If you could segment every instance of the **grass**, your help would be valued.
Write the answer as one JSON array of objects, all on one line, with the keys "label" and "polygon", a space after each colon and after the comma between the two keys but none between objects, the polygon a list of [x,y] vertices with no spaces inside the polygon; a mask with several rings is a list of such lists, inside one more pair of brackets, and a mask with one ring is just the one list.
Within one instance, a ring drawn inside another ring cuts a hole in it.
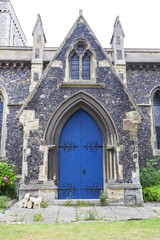
[{"label": "grass", "polygon": [[37,239],[42,240],[48,240],[52,239],[57,240],[90,240],[139,240],[143,239],[148,240],[160,240],[160,218],[156,219],[150,219],[138,221],[114,222],[88,222],[84,223],[77,222],[79,223],[59,224],[45,224],[23,225],[14,225],[0,224],[0,239],[7,240],[15,239],[28,240],[32,240]]}]

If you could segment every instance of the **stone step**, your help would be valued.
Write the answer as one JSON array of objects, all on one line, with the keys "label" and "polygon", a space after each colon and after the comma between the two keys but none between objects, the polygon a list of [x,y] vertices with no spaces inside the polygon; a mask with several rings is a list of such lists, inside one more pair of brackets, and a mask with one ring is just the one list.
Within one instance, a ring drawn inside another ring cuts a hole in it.
[{"label": "stone step", "polygon": [[[89,203],[87,202],[94,204],[96,206],[100,206],[100,200],[98,199],[57,199],[53,201],[53,205],[63,205],[67,203],[67,202],[71,202],[71,205],[77,205],[77,201],[82,201],[86,203]],[[105,205],[107,206],[109,205],[109,201],[107,198],[106,203]]]}]

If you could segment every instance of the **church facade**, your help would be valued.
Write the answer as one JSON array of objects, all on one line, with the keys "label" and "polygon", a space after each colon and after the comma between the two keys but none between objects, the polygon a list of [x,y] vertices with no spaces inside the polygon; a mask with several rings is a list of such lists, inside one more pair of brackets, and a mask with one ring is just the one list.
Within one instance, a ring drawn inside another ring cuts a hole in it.
[{"label": "church facade", "polygon": [[101,191],[107,191],[110,204],[138,205],[143,203],[142,191],[139,174],[139,166],[144,165],[147,159],[152,158],[159,159],[160,151],[160,49],[124,49],[124,32],[118,16],[116,19],[111,40],[111,48],[103,49],[97,38],[80,11],[77,19],[59,48],[51,48],[45,47],[46,39],[40,15],[38,15],[33,31],[33,47],[26,46],[26,39],[10,1],[6,0],[0,0],[0,121],[0,149],[1,159],[15,164],[18,169],[18,178],[21,183],[19,190],[19,199],[23,197],[25,193],[30,192],[32,196],[40,196],[51,205],[54,200],[67,198],[80,199],[98,199]]}]

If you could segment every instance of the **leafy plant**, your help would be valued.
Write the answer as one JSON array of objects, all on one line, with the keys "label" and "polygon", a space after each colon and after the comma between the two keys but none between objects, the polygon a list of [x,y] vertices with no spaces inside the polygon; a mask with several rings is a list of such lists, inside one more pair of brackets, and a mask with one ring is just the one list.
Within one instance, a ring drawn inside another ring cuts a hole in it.
[{"label": "leafy plant", "polygon": [[107,192],[101,191],[101,193],[99,197],[101,205],[102,206],[104,206],[106,202]]},{"label": "leafy plant", "polygon": [[18,221],[23,222],[24,221],[24,217],[23,217]]},{"label": "leafy plant", "polygon": [[142,187],[143,188],[149,187],[151,186],[160,185],[160,168],[159,171],[156,167],[157,163],[157,159],[149,159],[151,160],[147,160],[146,165],[146,167],[140,167],[140,179]]},{"label": "leafy plant", "polygon": [[85,207],[94,206],[94,203],[92,203],[88,201],[86,202],[82,200],[77,200],[77,206],[80,207]]},{"label": "leafy plant", "polygon": [[143,189],[142,189],[144,201],[153,201],[160,202],[160,185],[156,185],[158,186],[153,186],[147,187]]},{"label": "leafy plant", "polygon": [[81,219],[81,213],[76,212],[75,215],[76,221],[80,221]]},{"label": "leafy plant", "polygon": [[59,224],[58,223],[58,217],[57,215],[55,223]]},{"label": "leafy plant", "polygon": [[15,165],[11,164],[10,164],[6,161],[4,161],[0,160],[0,190],[4,190],[5,189],[7,185],[12,184],[13,184],[16,179],[16,171],[17,169]]},{"label": "leafy plant", "polygon": [[9,201],[10,199],[9,198],[5,196],[1,196],[0,199],[0,209],[7,209],[9,206]]},{"label": "leafy plant", "polygon": [[42,219],[42,214],[40,213],[35,213],[33,220],[38,222],[42,222],[43,218]]},{"label": "leafy plant", "polygon": [[47,208],[48,206],[47,201],[45,201],[41,203],[41,207],[43,208]]},{"label": "leafy plant", "polygon": [[85,219],[83,219],[88,221],[89,220],[96,220],[97,216],[97,214],[95,210],[91,210],[87,211],[85,215]]},{"label": "leafy plant", "polygon": [[63,205],[63,206],[67,206],[70,207],[72,203],[72,200],[66,200],[66,201]]},{"label": "leafy plant", "polygon": [[0,196],[7,196],[12,199],[16,198],[17,196],[17,185],[15,184],[9,184],[7,185],[6,185],[4,189],[0,190]]},{"label": "leafy plant", "polygon": [[67,196],[67,201],[62,205],[65,206],[71,206],[72,202],[71,198],[72,200],[72,195],[71,191],[68,198]]}]

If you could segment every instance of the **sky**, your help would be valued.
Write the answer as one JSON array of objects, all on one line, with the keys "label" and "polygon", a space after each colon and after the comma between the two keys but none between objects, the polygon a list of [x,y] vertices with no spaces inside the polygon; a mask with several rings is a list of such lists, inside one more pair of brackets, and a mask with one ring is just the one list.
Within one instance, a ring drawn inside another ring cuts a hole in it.
[{"label": "sky", "polygon": [[79,9],[83,9],[83,15],[86,20],[98,39],[102,46],[108,48],[110,47],[110,41],[112,36],[114,23],[117,16],[119,16],[125,35],[124,44],[125,48],[160,48],[160,0],[78,0],[26,0],[28,1],[20,0],[10,0],[15,11],[26,37],[28,42],[28,46],[32,46],[32,32],[37,18],[37,14],[41,15],[43,26],[47,41],[46,47],[59,47],[79,15]]}]

